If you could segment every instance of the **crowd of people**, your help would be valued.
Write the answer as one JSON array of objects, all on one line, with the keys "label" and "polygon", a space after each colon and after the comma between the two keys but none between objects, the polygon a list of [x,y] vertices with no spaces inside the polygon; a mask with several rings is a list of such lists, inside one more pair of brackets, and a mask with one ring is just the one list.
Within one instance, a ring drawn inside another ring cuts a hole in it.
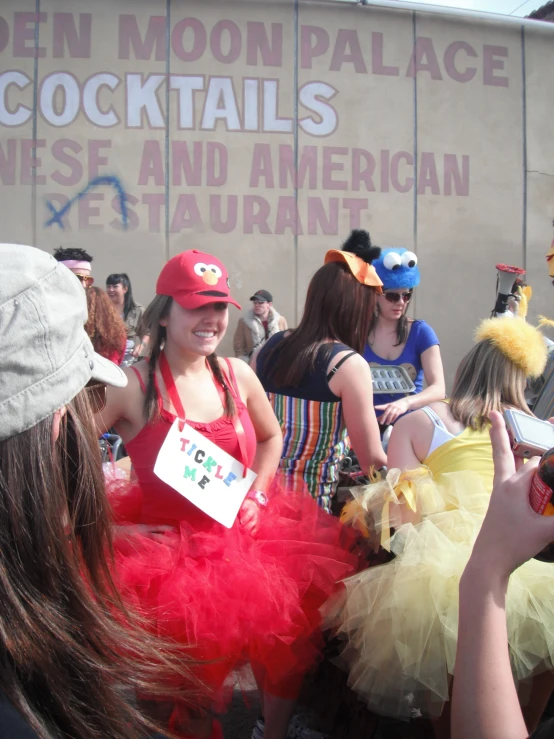
[{"label": "crowd of people", "polygon": [[85,329],[97,353],[120,366],[129,366],[146,354],[149,338],[148,334],[138,334],[145,308],[133,299],[131,282],[127,273],[112,273],[106,278],[106,290],[93,286],[92,265],[93,257],[81,248],[59,248],[54,251],[54,258],[73,272],[86,290],[88,309],[88,319]]},{"label": "crowd of people", "polygon": [[[487,319],[478,327],[475,345],[461,362],[448,401],[437,335],[427,323],[409,318],[408,309],[421,277],[416,255],[407,249],[374,247],[367,232],[355,229],[340,248],[329,250],[309,283],[301,322],[290,330],[266,289],[257,290],[234,335],[235,358],[217,356],[235,302],[226,267],[216,256],[189,249],[168,260],[157,277],[155,297],[145,310],[134,301],[128,274],[109,274],[105,292],[93,284],[92,257],[81,249],[58,249],[53,257],[36,248],[0,244],[0,330],[5,340],[1,361],[0,415],[0,724],[11,738],[223,737],[217,716],[228,704],[233,673],[249,663],[259,688],[262,713],[252,730],[252,739],[319,739],[322,733],[292,719],[305,677],[321,660],[325,630],[342,637],[340,661],[356,694],[374,713],[407,722],[428,718],[436,739],[522,739],[536,730],[554,686],[554,574],[551,563],[530,559],[554,538],[554,523],[532,511],[527,498],[535,460],[517,471],[501,413],[510,408],[532,415],[525,399],[526,381],[543,373],[548,350],[542,334],[521,317]],[[129,479],[103,480],[98,438],[109,429],[120,435],[133,468]],[[340,518],[332,514],[343,460],[353,453],[370,484],[355,488]],[[373,393],[372,365],[401,368],[415,385],[411,393]],[[370,545],[392,552],[386,565],[367,566]],[[381,437],[392,426],[387,445]]]}]

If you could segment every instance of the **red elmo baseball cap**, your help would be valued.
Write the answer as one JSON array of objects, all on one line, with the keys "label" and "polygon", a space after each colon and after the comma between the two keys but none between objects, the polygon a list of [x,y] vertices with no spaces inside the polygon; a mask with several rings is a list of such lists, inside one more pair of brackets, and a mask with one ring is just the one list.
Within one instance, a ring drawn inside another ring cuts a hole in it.
[{"label": "red elmo baseball cap", "polygon": [[196,250],[190,250],[179,254],[168,261],[163,268],[157,280],[156,289],[156,294],[171,296],[181,307],[191,310],[213,303],[222,302],[229,303],[241,309],[240,305],[230,296],[230,285],[226,268],[216,257]]}]

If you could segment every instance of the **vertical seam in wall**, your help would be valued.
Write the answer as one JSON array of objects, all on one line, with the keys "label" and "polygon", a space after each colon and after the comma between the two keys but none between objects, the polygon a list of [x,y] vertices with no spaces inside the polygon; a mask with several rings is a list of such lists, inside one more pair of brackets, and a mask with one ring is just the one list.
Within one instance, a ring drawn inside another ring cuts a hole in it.
[{"label": "vertical seam in wall", "polygon": [[165,139],[165,224],[164,232],[165,240],[165,258],[167,262],[170,257],[170,224],[169,220],[170,210],[170,119],[170,67],[171,47],[170,43],[171,39],[171,0],[166,0],[166,79],[165,100],[166,116]]},{"label": "vertical seam in wall", "polygon": [[33,65],[33,105],[32,128],[32,152],[31,150],[32,162],[31,177],[32,183],[31,187],[32,231],[33,246],[37,244],[37,204],[36,181],[37,175],[36,160],[37,150],[36,146],[38,126],[38,69],[39,29],[40,25],[39,21],[40,5],[40,0],[35,0],[35,11],[36,15],[34,40],[35,46]]},{"label": "vertical seam in wall", "polygon": [[[417,85],[417,72],[414,68],[413,83],[413,143],[414,173],[413,218],[413,250],[417,255],[418,241],[418,108]],[[415,53],[417,34],[417,18],[415,10],[412,14],[412,54]],[[417,290],[414,294],[413,309],[414,315],[417,315]]]},{"label": "vertical seam in wall", "polygon": [[521,61],[522,83],[522,136],[523,179],[522,224],[522,240],[523,262],[523,268],[527,269],[527,196],[528,176],[527,153],[527,115],[526,92],[526,59],[525,36],[525,28],[522,24],[521,29]]},{"label": "vertical seam in wall", "polygon": [[293,109],[294,131],[294,168],[295,174],[294,189],[295,211],[296,215],[295,219],[294,242],[293,251],[294,249],[294,325],[298,325],[299,302],[298,298],[299,280],[299,262],[298,231],[299,221],[298,214],[299,210],[298,171],[298,161],[299,151],[298,142],[299,138],[298,123],[298,99],[299,91],[298,87],[299,81],[298,65],[299,61],[299,0],[294,0],[294,63],[293,82],[294,94]]}]

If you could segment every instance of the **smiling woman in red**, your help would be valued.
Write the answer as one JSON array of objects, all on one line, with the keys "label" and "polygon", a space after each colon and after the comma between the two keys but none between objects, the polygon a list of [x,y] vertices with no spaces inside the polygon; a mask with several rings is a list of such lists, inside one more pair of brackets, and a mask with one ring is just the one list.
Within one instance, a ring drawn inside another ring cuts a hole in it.
[{"label": "smiling woman in red", "polygon": [[[280,428],[257,377],[242,360],[217,358],[215,352],[227,329],[229,303],[238,307],[230,295],[227,270],[214,256],[191,250],[175,256],[164,266],[157,283],[157,296],[144,314],[151,338],[151,357],[126,371],[130,383],[124,391],[110,393],[99,426],[115,426],[128,449],[139,484],[115,500],[121,523],[118,578],[124,591],[133,595],[141,608],[156,619],[156,630],[179,641],[188,654],[211,661],[203,666],[202,675],[216,702],[221,700],[223,683],[230,671],[247,661],[252,663],[262,694],[266,739],[283,739],[303,675],[318,657],[319,608],[335,589],[335,583],[351,571],[355,563],[342,542],[343,531],[339,523],[320,511],[307,493],[284,494],[271,484],[279,463],[282,443]],[[176,419],[199,434],[258,475],[232,526],[227,529],[153,473],[161,449]],[[210,730],[195,723],[209,719],[209,700],[192,716],[177,705],[167,707],[172,729],[185,736]],[[219,735],[215,725],[211,736]]]}]

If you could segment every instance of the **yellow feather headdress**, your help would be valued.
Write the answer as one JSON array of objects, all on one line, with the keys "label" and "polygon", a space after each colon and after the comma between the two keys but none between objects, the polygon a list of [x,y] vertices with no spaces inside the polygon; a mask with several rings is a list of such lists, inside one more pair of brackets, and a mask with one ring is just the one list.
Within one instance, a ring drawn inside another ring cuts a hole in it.
[{"label": "yellow feather headdress", "polygon": [[477,342],[485,340],[491,341],[505,356],[522,369],[527,377],[538,377],[543,371],[546,365],[548,350],[542,334],[534,327],[529,324],[521,317],[514,317],[513,319],[499,318],[494,318],[483,320],[476,330],[475,338]]},{"label": "yellow feather headdress", "polygon": [[554,322],[553,320],[539,314],[538,319],[539,317],[538,325],[541,327],[545,327],[554,328]]},{"label": "yellow feather headdress", "polygon": [[523,287],[518,287],[517,292],[519,296],[519,303],[517,313],[518,316],[524,319],[527,317],[528,311],[529,302],[532,296],[532,290],[531,286],[527,286]]}]

